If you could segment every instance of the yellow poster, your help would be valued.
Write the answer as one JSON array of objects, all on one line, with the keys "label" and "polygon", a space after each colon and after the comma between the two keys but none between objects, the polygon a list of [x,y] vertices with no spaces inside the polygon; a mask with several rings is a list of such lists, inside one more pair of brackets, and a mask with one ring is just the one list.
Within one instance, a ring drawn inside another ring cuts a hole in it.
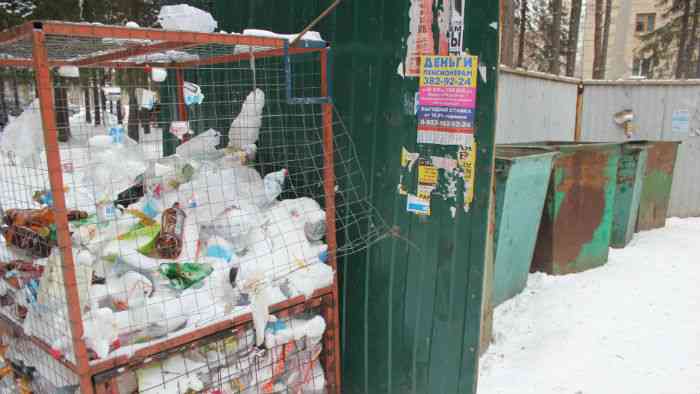
[{"label": "yellow poster", "polygon": [[431,185],[433,186],[437,184],[438,180],[438,169],[431,165],[427,165],[421,164],[419,167],[419,183],[423,185]]},{"label": "yellow poster", "polygon": [[464,173],[465,193],[464,200],[465,198],[465,207],[468,209],[474,199],[475,170],[477,145],[474,141],[470,146],[462,147],[460,150],[458,163]]}]

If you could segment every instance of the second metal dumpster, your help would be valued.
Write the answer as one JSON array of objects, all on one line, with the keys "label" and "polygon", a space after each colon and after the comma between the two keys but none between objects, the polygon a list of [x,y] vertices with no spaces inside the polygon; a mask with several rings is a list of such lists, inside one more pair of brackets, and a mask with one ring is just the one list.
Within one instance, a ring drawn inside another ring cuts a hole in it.
[{"label": "second metal dumpster", "polygon": [[655,141],[649,143],[647,165],[642,190],[637,226],[637,231],[643,231],[665,227],[667,213],[669,204],[675,165],[680,142]]},{"label": "second metal dumpster", "polygon": [[531,270],[544,272],[555,275],[560,275],[584,271],[605,264],[608,258],[612,227],[618,165],[621,149],[619,143],[595,143],[545,142],[533,145],[546,146],[561,153],[554,161],[552,178],[550,183],[535,250]]},{"label": "second metal dumpster", "polygon": [[648,144],[643,141],[636,141],[623,144],[617,179],[617,187],[615,199],[611,246],[615,248],[625,248],[633,238],[639,210],[643,182],[648,154],[647,150]]},{"label": "second metal dumpster", "polygon": [[493,305],[496,306],[520,293],[526,286],[549,182],[553,160],[557,153],[545,148],[522,148],[499,146],[496,150],[496,217],[495,246],[495,267],[493,281]]}]

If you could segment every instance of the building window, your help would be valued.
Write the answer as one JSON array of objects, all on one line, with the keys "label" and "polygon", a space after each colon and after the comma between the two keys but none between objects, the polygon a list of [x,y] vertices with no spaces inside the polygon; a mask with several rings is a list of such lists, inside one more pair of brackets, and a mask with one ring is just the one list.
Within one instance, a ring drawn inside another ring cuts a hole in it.
[{"label": "building window", "polygon": [[635,77],[642,77],[647,78],[651,77],[653,70],[653,64],[654,66],[653,58],[649,57],[650,58],[643,58],[635,57],[633,62],[633,66],[632,75]]},{"label": "building window", "polygon": [[636,33],[648,33],[654,31],[655,27],[656,14],[637,14],[636,23]]}]

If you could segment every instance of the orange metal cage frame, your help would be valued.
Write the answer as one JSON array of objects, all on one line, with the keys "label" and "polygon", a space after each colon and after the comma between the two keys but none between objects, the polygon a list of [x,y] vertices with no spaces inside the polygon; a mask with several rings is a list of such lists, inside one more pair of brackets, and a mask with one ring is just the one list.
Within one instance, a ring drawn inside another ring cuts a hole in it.
[{"label": "orange metal cage frame", "polygon": [[[78,375],[82,394],[117,392],[114,379],[95,383],[94,377],[114,369],[137,366],[154,355],[194,343],[217,332],[234,328],[253,320],[250,314],[192,331],[167,341],[157,343],[140,350],[130,357],[121,357],[91,364],[83,338],[83,328],[67,214],[54,104],[51,69],[60,66],[119,68],[142,68],[148,65],[178,70],[178,94],[183,90],[182,70],[203,65],[230,63],[254,58],[275,57],[313,52],[320,53],[321,73],[321,95],[329,96],[328,54],[329,47],[304,48],[300,47],[289,48],[286,39],[214,33],[203,33],[51,21],[28,22],[0,33],[0,56],[3,46],[28,39],[32,47],[32,58],[16,58],[0,57],[0,66],[30,68],[34,69],[42,122],[50,185],[54,198],[54,209],[59,248],[62,256],[62,273],[65,285],[69,319],[76,362],[62,358],[57,361]],[[323,303],[323,315],[327,322],[327,330],[324,347],[332,347],[331,358],[324,361],[324,365],[332,391],[340,393],[341,383],[339,345],[338,287],[336,279],[331,287],[317,291],[311,299],[296,298],[271,307],[272,313],[304,304],[313,305],[310,300],[321,298],[330,300]],[[327,211],[327,240],[330,264],[337,273],[336,204],[333,134],[333,104],[329,102],[319,103],[322,107],[325,206]],[[69,61],[50,59],[45,38],[52,35],[85,38],[103,38],[157,41],[92,55]],[[210,44],[271,48],[265,50],[219,55],[197,60],[181,62],[141,63],[127,60],[131,57]],[[0,315],[0,327],[22,336],[22,328]],[[49,352],[51,347],[39,338],[27,336],[41,350]],[[184,100],[178,95],[179,117],[185,118]]]}]

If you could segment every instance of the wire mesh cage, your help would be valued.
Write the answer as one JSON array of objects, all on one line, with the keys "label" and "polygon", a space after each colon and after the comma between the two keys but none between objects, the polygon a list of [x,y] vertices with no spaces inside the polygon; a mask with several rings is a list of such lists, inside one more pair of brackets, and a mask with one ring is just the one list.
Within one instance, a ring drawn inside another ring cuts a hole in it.
[{"label": "wire mesh cage", "polygon": [[[336,258],[360,250],[382,237],[387,231],[367,200],[364,179],[350,136],[332,107],[327,45],[321,41],[300,40],[301,45],[290,48],[288,38],[268,35],[209,34],[49,22],[31,24],[0,35],[0,65],[34,68],[38,97],[0,132],[0,202],[4,243],[0,247],[0,310],[3,318],[21,327],[25,336],[80,377],[82,391],[96,372],[127,365],[134,356],[146,357],[231,327],[244,316],[255,328],[244,337],[269,358],[282,351],[291,360],[310,356],[307,350],[265,349],[270,305],[337,294],[335,278]],[[316,364],[310,359],[304,374],[316,374]],[[47,377],[56,388],[73,383]]]},{"label": "wire mesh cage", "polygon": [[251,323],[245,323],[232,330],[227,330],[161,354],[119,373],[107,373],[96,376],[97,385],[108,392],[131,393],[160,393],[164,392],[183,393],[196,392],[209,393],[325,393],[333,391],[335,376],[328,374],[326,366],[331,364],[334,356],[332,342],[322,340],[327,328],[323,303],[320,299],[316,306],[302,304],[275,314],[267,326],[265,338],[265,348],[261,350],[256,344],[255,326]]}]

